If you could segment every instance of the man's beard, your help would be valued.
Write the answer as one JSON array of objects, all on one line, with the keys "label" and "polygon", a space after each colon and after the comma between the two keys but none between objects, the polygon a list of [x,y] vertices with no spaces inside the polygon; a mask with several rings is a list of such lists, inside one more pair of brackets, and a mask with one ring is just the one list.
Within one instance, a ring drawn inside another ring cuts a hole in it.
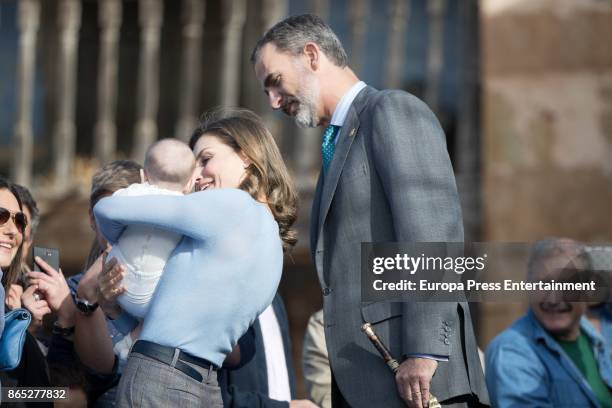
[{"label": "man's beard", "polygon": [[319,98],[319,91],[315,79],[306,74],[304,83],[301,88],[300,92],[294,96],[288,97],[286,105],[289,108],[293,103],[297,104],[297,110],[294,116],[294,120],[299,127],[306,128],[310,127],[312,128],[317,127],[319,123],[319,119],[317,115],[317,102]]}]

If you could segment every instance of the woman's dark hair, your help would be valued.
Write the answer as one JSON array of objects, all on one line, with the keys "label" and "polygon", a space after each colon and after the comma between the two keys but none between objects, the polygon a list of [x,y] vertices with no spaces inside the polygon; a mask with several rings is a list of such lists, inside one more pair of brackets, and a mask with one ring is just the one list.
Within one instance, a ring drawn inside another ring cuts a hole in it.
[{"label": "woman's dark hair", "polygon": [[[23,242],[23,239],[7,271],[3,269],[2,284],[6,292],[10,287],[10,286],[18,281],[21,271],[21,265]],[[22,210],[22,203],[18,191],[13,183],[6,179],[0,177],[0,190],[7,190],[12,193],[19,205],[20,210]],[[23,235],[23,231],[20,233]]]},{"label": "woman's dark hair", "polygon": [[252,198],[259,201],[264,197],[279,227],[280,236],[283,242],[283,248],[286,253],[297,243],[297,235],[295,230],[291,228],[297,217],[297,195],[294,185],[274,139],[259,116],[250,110],[237,108],[224,108],[212,111],[204,115],[204,118],[192,134],[189,144],[192,151],[200,137],[206,134],[213,135],[236,152],[242,154],[248,158],[250,164],[246,170],[246,176],[238,187],[250,194]]}]

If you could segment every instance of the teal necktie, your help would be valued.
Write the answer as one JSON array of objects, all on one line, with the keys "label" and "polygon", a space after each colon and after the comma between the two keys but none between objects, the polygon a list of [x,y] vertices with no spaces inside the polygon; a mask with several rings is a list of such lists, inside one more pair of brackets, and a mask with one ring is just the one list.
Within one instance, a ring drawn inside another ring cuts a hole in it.
[{"label": "teal necktie", "polygon": [[325,171],[326,173],[328,169],[333,157],[335,148],[335,138],[341,126],[329,125],[325,130],[323,137],[323,141],[321,147],[324,173]]}]

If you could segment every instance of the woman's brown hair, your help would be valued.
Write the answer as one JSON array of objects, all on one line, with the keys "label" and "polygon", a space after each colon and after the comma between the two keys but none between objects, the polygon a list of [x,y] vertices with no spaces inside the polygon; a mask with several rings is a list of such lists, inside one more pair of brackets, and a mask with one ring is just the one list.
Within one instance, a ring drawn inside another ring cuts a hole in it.
[{"label": "woman's brown hair", "polygon": [[[23,239],[13,259],[10,264],[8,269],[3,271],[2,281],[2,285],[7,293],[11,285],[17,282],[21,274],[21,270],[23,243]],[[22,212],[22,203],[15,185],[11,182],[3,178],[0,178],[0,190],[7,190],[12,193],[18,203],[20,209]],[[23,235],[23,231],[21,231],[22,237]]]},{"label": "woman's brown hair", "polygon": [[203,119],[192,135],[189,144],[192,151],[200,137],[207,133],[213,135],[236,152],[244,155],[251,162],[246,170],[246,176],[238,187],[250,194],[252,198],[259,201],[264,197],[279,227],[280,236],[283,242],[283,248],[286,253],[297,243],[297,235],[295,230],[291,228],[297,218],[297,194],[293,183],[275,141],[259,116],[250,110],[237,108],[224,108],[212,111],[204,115]]}]

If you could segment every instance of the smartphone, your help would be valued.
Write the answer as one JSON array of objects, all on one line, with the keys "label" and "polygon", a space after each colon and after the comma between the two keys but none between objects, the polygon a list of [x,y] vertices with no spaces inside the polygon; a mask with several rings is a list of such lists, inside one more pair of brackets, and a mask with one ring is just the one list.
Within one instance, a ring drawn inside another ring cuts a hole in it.
[{"label": "smartphone", "polygon": [[[33,255],[34,259],[38,256],[57,271],[59,271],[59,250],[54,248],[34,247],[33,251]],[[38,264],[34,261],[33,263],[34,267],[34,271],[42,272]]]}]

